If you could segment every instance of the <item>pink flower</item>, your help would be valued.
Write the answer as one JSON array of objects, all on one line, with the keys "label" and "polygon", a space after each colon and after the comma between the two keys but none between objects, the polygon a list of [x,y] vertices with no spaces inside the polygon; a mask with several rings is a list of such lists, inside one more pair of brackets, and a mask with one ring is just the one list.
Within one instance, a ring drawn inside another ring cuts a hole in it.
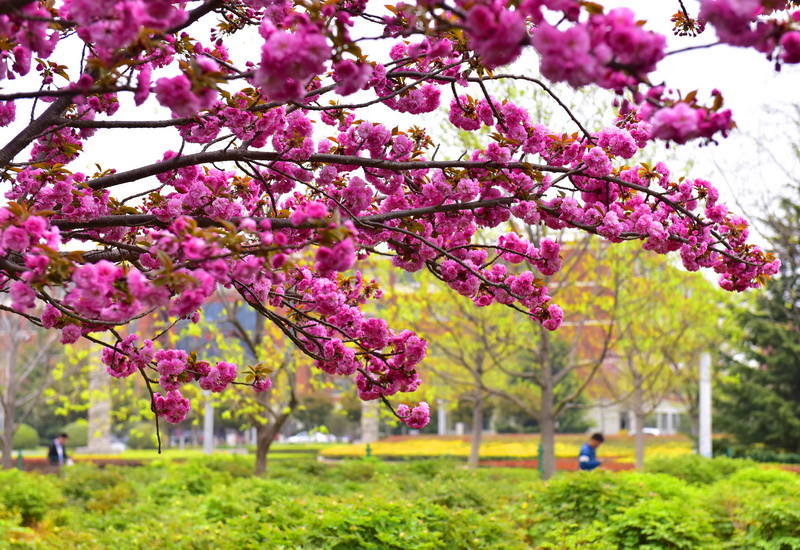
[{"label": "pink flower", "polygon": [[371,64],[362,62],[356,63],[350,60],[342,60],[334,66],[333,80],[338,83],[335,91],[341,95],[349,95],[356,92],[364,87],[372,76],[373,68]]},{"label": "pink flower", "polygon": [[154,409],[158,416],[166,418],[167,422],[175,424],[184,421],[190,409],[190,405],[189,400],[183,397],[178,390],[167,391],[166,397],[159,393],[155,393],[153,399]]},{"label": "pink flower", "polygon": [[225,362],[218,362],[215,366],[210,368],[209,373],[199,379],[199,385],[202,389],[214,392],[222,392],[230,383],[234,381],[237,375],[237,367],[233,364]]},{"label": "pink flower", "polygon": [[800,31],[792,31],[786,33],[781,37],[780,44],[783,49],[783,51],[780,56],[782,61],[786,63],[800,63]]},{"label": "pink flower", "polygon": [[319,247],[316,256],[317,262],[315,268],[322,273],[327,273],[332,271],[341,272],[346,271],[352,267],[356,259],[355,255],[356,251],[353,239],[348,237],[331,248],[323,246]]},{"label": "pink flower", "polygon": [[15,120],[16,110],[16,106],[13,101],[8,101],[6,102],[0,102],[0,127],[8,126],[10,124]]},{"label": "pink flower", "polygon": [[283,31],[271,31],[262,48],[261,64],[253,77],[254,83],[262,88],[269,98],[276,101],[285,101],[301,99],[305,82],[315,75],[323,73],[325,69],[324,63],[330,58],[331,50],[324,35],[320,34],[316,28],[310,25],[301,27],[294,33]]},{"label": "pink flower", "polygon": [[414,429],[422,429],[430,422],[430,410],[429,405],[425,402],[421,402],[411,410],[406,404],[399,404],[397,408],[397,413],[402,421],[410,427]]},{"label": "pink flower", "polygon": [[136,91],[134,95],[135,104],[138,106],[144,103],[150,95],[150,90],[152,69],[150,64],[146,64],[142,66],[138,76]]},{"label": "pink flower", "polygon": [[11,226],[3,231],[2,240],[2,245],[6,250],[21,251],[30,247],[31,241],[29,233],[21,227]]},{"label": "pink flower", "polygon": [[265,392],[269,390],[272,386],[272,380],[269,378],[257,379],[253,384],[253,390],[258,393]]},{"label": "pink flower", "polygon": [[467,27],[466,33],[469,38],[471,47],[480,55],[484,65],[491,69],[510,63],[516,59],[529,39],[524,16],[520,12],[506,10],[499,4],[491,4],[491,7],[483,4],[478,4],[468,11],[466,23]]},{"label": "pink flower", "polygon": [[548,318],[542,322],[542,326],[548,330],[553,331],[557,329],[560,326],[563,319],[563,311],[561,307],[555,304],[551,304],[547,309]]},{"label": "pink flower", "polygon": [[684,143],[694,137],[698,131],[701,119],[704,115],[703,111],[693,108],[686,103],[680,102],[671,107],[666,107],[658,110],[651,119],[652,125],[651,137],[666,140],[671,140],[677,143]]},{"label": "pink flower", "polygon": [[10,286],[10,294],[13,301],[11,305],[12,308],[17,311],[23,311],[35,307],[36,292],[27,283],[17,280],[19,281],[13,281]]},{"label": "pink flower", "polygon": [[188,354],[183,350],[172,349],[167,350],[162,349],[155,352],[154,358],[155,358],[157,370],[161,376],[180,375],[187,367]]},{"label": "pink flower", "polygon": [[62,328],[60,343],[65,345],[75,343],[81,336],[82,332],[79,326],[72,324],[68,324]]}]

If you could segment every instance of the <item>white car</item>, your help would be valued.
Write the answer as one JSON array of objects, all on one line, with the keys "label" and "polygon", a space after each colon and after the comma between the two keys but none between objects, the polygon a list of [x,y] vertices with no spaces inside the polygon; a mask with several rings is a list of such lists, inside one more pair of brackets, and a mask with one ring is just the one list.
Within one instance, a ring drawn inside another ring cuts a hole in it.
[{"label": "white car", "polygon": [[[642,431],[645,436],[655,436],[657,437],[661,435],[660,429],[656,428],[654,428],[646,427],[642,429]],[[636,434],[636,430],[634,429],[630,431],[629,430],[629,435],[634,435]]]},{"label": "white car", "polygon": [[285,439],[285,443],[330,443],[336,441],[336,437],[331,434],[327,434],[320,432],[314,432],[310,434],[305,430]]}]

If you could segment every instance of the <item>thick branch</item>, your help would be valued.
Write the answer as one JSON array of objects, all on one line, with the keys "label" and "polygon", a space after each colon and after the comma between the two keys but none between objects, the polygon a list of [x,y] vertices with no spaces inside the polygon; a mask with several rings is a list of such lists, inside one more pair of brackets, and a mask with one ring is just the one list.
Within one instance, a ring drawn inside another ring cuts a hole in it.
[{"label": "thick branch", "polygon": [[[115,174],[99,177],[89,182],[89,187],[94,190],[104,189],[190,166],[223,162],[244,161],[278,161],[283,160],[280,153],[268,151],[253,151],[245,149],[233,149],[199,153],[178,157],[146,166]],[[330,154],[313,154],[306,161],[310,163],[332,164],[389,170],[397,173],[411,170],[456,168],[471,169],[520,169],[562,173],[571,172],[570,168],[519,162],[502,163],[490,162],[460,161],[397,161]]]}]

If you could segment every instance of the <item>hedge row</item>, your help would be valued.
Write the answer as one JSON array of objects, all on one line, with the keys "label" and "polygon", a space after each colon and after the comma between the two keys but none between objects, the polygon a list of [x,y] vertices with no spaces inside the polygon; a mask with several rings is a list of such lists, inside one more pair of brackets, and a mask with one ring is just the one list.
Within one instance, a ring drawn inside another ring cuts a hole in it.
[{"label": "hedge row", "polygon": [[9,548],[137,548],[214,549],[218,548],[329,549],[506,549],[510,548],[643,549],[766,549],[800,548],[800,477],[788,472],[764,468],[747,461],[685,457],[652,462],[651,473],[577,473],[561,475],[545,484],[536,479],[536,471],[517,469],[482,469],[472,473],[449,461],[422,461],[400,464],[366,460],[344,461],[332,466],[308,460],[274,463],[267,479],[251,477],[251,460],[241,457],[214,457],[180,464],[161,462],[130,469],[81,465],[65,469],[61,478],[0,471],[0,540]]}]

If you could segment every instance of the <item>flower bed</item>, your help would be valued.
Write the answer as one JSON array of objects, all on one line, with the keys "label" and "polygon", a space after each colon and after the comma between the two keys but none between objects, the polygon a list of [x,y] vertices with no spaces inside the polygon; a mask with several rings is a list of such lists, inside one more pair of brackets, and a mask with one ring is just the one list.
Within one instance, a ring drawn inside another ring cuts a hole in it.
[{"label": "flower bed", "polygon": [[[470,441],[468,436],[395,436],[370,444],[370,452],[372,456],[390,459],[411,459],[452,457],[457,458],[466,458],[470,452]],[[539,436],[535,435],[501,435],[484,437],[479,454],[482,460],[513,459],[538,459]],[[647,455],[658,456],[676,456],[693,453],[691,440],[684,436],[666,436],[664,437],[648,437],[646,443]],[[609,436],[597,453],[602,459],[619,463],[633,463],[635,454],[635,442],[633,436]],[[586,440],[586,435],[565,434],[556,437],[555,453],[557,458],[572,459],[578,456],[580,447]],[[350,444],[329,447],[320,451],[321,457],[333,459],[366,456],[366,444]]]}]

